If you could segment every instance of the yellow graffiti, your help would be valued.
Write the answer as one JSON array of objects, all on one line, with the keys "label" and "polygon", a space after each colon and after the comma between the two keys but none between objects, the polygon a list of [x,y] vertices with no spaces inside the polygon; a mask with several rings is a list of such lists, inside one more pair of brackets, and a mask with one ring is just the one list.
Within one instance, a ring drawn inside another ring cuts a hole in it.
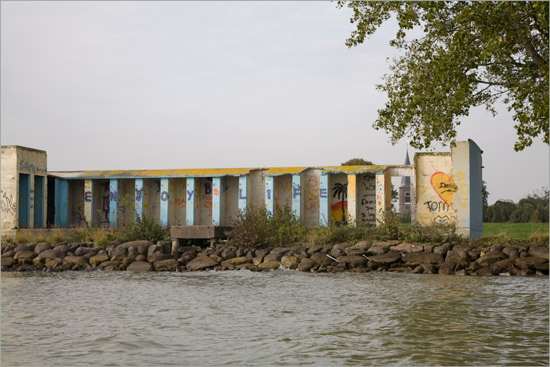
[{"label": "yellow graffiti", "polygon": [[468,204],[468,198],[463,198],[465,199],[459,198],[458,197],[459,204],[464,208],[466,208]]},{"label": "yellow graffiti", "polygon": [[465,183],[461,183],[459,184],[460,186],[460,194],[468,194],[469,192],[469,185]]},{"label": "yellow graffiti", "polygon": [[462,180],[466,177],[466,174],[463,172],[458,172],[455,176],[457,181],[461,181]]}]

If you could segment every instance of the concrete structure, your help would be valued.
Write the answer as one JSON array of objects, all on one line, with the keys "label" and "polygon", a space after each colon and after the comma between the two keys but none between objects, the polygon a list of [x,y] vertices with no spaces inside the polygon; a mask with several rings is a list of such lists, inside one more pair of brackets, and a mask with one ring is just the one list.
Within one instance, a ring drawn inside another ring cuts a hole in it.
[{"label": "concrete structure", "polygon": [[461,234],[473,237],[481,235],[481,152],[474,142],[456,142],[449,153],[417,153],[413,165],[329,166],[317,167],[198,169],[93,171],[47,172],[46,152],[17,146],[2,147],[2,235],[12,236],[19,229],[53,227],[66,228],[90,225],[100,227],[116,227],[130,224],[145,216],[151,217],[163,227],[204,226],[214,233],[216,227],[229,226],[240,211],[252,206],[265,206],[270,212],[287,207],[307,226],[326,225],[332,221],[354,225],[376,226],[384,222],[391,208],[391,176],[408,176],[410,183],[410,206],[412,221],[424,225],[436,223],[456,223]]},{"label": "concrete structure", "polygon": [[[399,212],[401,217],[406,217],[410,216],[411,208],[411,194],[410,196],[411,187],[410,176],[403,176],[400,184],[398,193],[399,199]],[[407,149],[404,165],[410,165],[409,155]]]}]

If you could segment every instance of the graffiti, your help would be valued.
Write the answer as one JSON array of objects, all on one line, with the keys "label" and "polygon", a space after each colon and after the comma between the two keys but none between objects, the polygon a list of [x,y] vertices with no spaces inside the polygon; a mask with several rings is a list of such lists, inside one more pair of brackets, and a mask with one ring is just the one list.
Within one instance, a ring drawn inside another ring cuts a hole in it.
[{"label": "graffiti", "polygon": [[376,223],[376,191],[375,179],[374,175],[365,175],[360,177],[358,185],[359,193],[360,194],[358,199],[359,205],[358,211],[359,215],[359,220],[362,224],[370,226],[374,226]]},{"label": "graffiti", "polygon": [[299,197],[301,194],[301,189],[299,187],[295,187],[294,189],[293,187],[292,197],[295,198]]},{"label": "graffiti", "polygon": [[3,213],[6,213],[10,215],[16,215],[16,203],[14,199],[13,201],[13,195],[9,195],[5,192],[1,190],[1,209]]},{"label": "graffiti", "polygon": [[84,196],[84,201],[87,202],[91,202],[92,200],[92,195],[91,191],[85,191]]},{"label": "graffiti", "polygon": [[194,194],[194,190],[189,191],[188,189],[187,191],[188,199],[186,200],[190,200],[192,199]]},{"label": "graffiti", "polygon": [[77,201],[74,206],[73,208],[72,215],[72,219],[73,223],[80,223],[81,221],[85,221],[85,217],[84,210],[85,210],[84,205],[84,201]]},{"label": "graffiti", "polygon": [[24,160],[20,160],[19,163],[19,171],[23,171],[33,173],[45,173],[47,169],[36,166],[33,164],[29,162]]},{"label": "graffiti", "polygon": [[160,193],[161,188],[161,184],[160,180],[155,180],[154,182],[156,186],[156,193]]},{"label": "graffiti", "polygon": [[442,215],[437,215],[437,216],[433,218],[433,222],[439,224],[446,224],[451,222],[451,218],[449,216],[445,215],[441,216]]},{"label": "graffiti", "polygon": [[143,188],[139,189],[136,188],[135,191],[135,200],[139,202],[140,201],[142,200],[143,194]]},{"label": "graffiti", "polygon": [[[319,181],[317,177],[313,176],[308,178],[306,185],[306,192],[304,202],[304,210],[317,210],[320,208],[319,199],[320,190],[319,187]],[[326,189],[323,189],[323,197],[327,197]]]},{"label": "graffiti", "polygon": [[337,222],[341,222],[346,223],[347,221],[347,191],[348,183],[335,183],[332,189],[333,193],[333,198],[337,198],[339,201],[331,206],[331,218]]},{"label": "graffiti", "polygon": [[448,205],[446,202],[442,201],[425,201],[424,204],[430,212],[436,212],[449,211],[451,208],[454,212],[455,211],[454,207],[451,206],[453,205]]},{"label": "graffiti", "polygon": [[449,176],[442,172],[435,172],[431,177],[430,181],[433,188],[438,195],[447,205],[451,205],[453,201],[453,197],[458,190],[458,186],[455,184],[453,175]]},{"label": "graffiti", "polygon": [[243,189],[239,189],[239,198],[240,200],[245,199],[247,199],[246,192],[243,196]]},{"label": "graffiti", "polygon": [[100,221],[100,223],[108,223],[109,221],[110,199],[110,186],[109,182],[105,182],[99,186],[103,188],[102,203],[102,207],[100,211],[101,216]]},{"label": "graffiti", "polygon": [[271,200],[271,191],[273,190],[267,189],[266,191],[267,199],[270,200]]},{"label": "graffiti", "polygon": [[169,195],[167,191],[163,191],[161,194],[161,201],[168,201],[169,197]]}]

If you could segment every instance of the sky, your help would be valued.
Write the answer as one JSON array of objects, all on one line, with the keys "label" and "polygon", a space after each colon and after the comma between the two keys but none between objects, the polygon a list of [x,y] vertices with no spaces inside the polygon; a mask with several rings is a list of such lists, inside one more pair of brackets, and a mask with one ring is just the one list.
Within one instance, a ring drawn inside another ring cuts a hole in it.
[{"label": "sky", "polygon": [[[378,110],[384,106],[386,95],[376,89],[398,51],[388,45],[397,30],[395,22],[387,22],[362,45],[350,49],[344,45],[354,27],[349,20],[351,13],[348,9],[337,9],[335,2],[83,2],[2,2],[0,6],[1,18],[1,94],[0,139],[2,145],[21,145],[47,151],[49,171],[112,169],[215,168],[339,165],[350,158],[360,157],[378,164],[403,164],[407,147],[405,139],[393,146],[387,133],[372,129]],[[518,200],[549,185],[549,147],[539,139],[522,153],[513,150],[516,137],[512,115],[504,105],[499,105],[496,118],[480,107],[472,109],[469,116],[461,119],[456,140],[473,139],[483,150],[483,178],[487,183],[490,204],[500,199]],[[448,146],[436,145],[434,151],[450,151]],[[415,150],[408,148],[412,160]]]}]

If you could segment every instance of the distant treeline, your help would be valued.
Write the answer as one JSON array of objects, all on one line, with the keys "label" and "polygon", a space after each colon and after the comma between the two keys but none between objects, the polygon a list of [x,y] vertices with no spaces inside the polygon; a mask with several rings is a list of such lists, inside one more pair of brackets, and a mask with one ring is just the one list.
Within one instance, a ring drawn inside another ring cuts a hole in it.
[{"label": "distant treeline", "polygon": [[516,203],[510,200],[499,200],[492,205],[484,207],[484,222],[499,223],[508,222],[515,223],[538,222],[549,222],[549,193],[548,189],[543,189],[543,194],[540,196],[536,194],[529,195],[525,198]]}]

